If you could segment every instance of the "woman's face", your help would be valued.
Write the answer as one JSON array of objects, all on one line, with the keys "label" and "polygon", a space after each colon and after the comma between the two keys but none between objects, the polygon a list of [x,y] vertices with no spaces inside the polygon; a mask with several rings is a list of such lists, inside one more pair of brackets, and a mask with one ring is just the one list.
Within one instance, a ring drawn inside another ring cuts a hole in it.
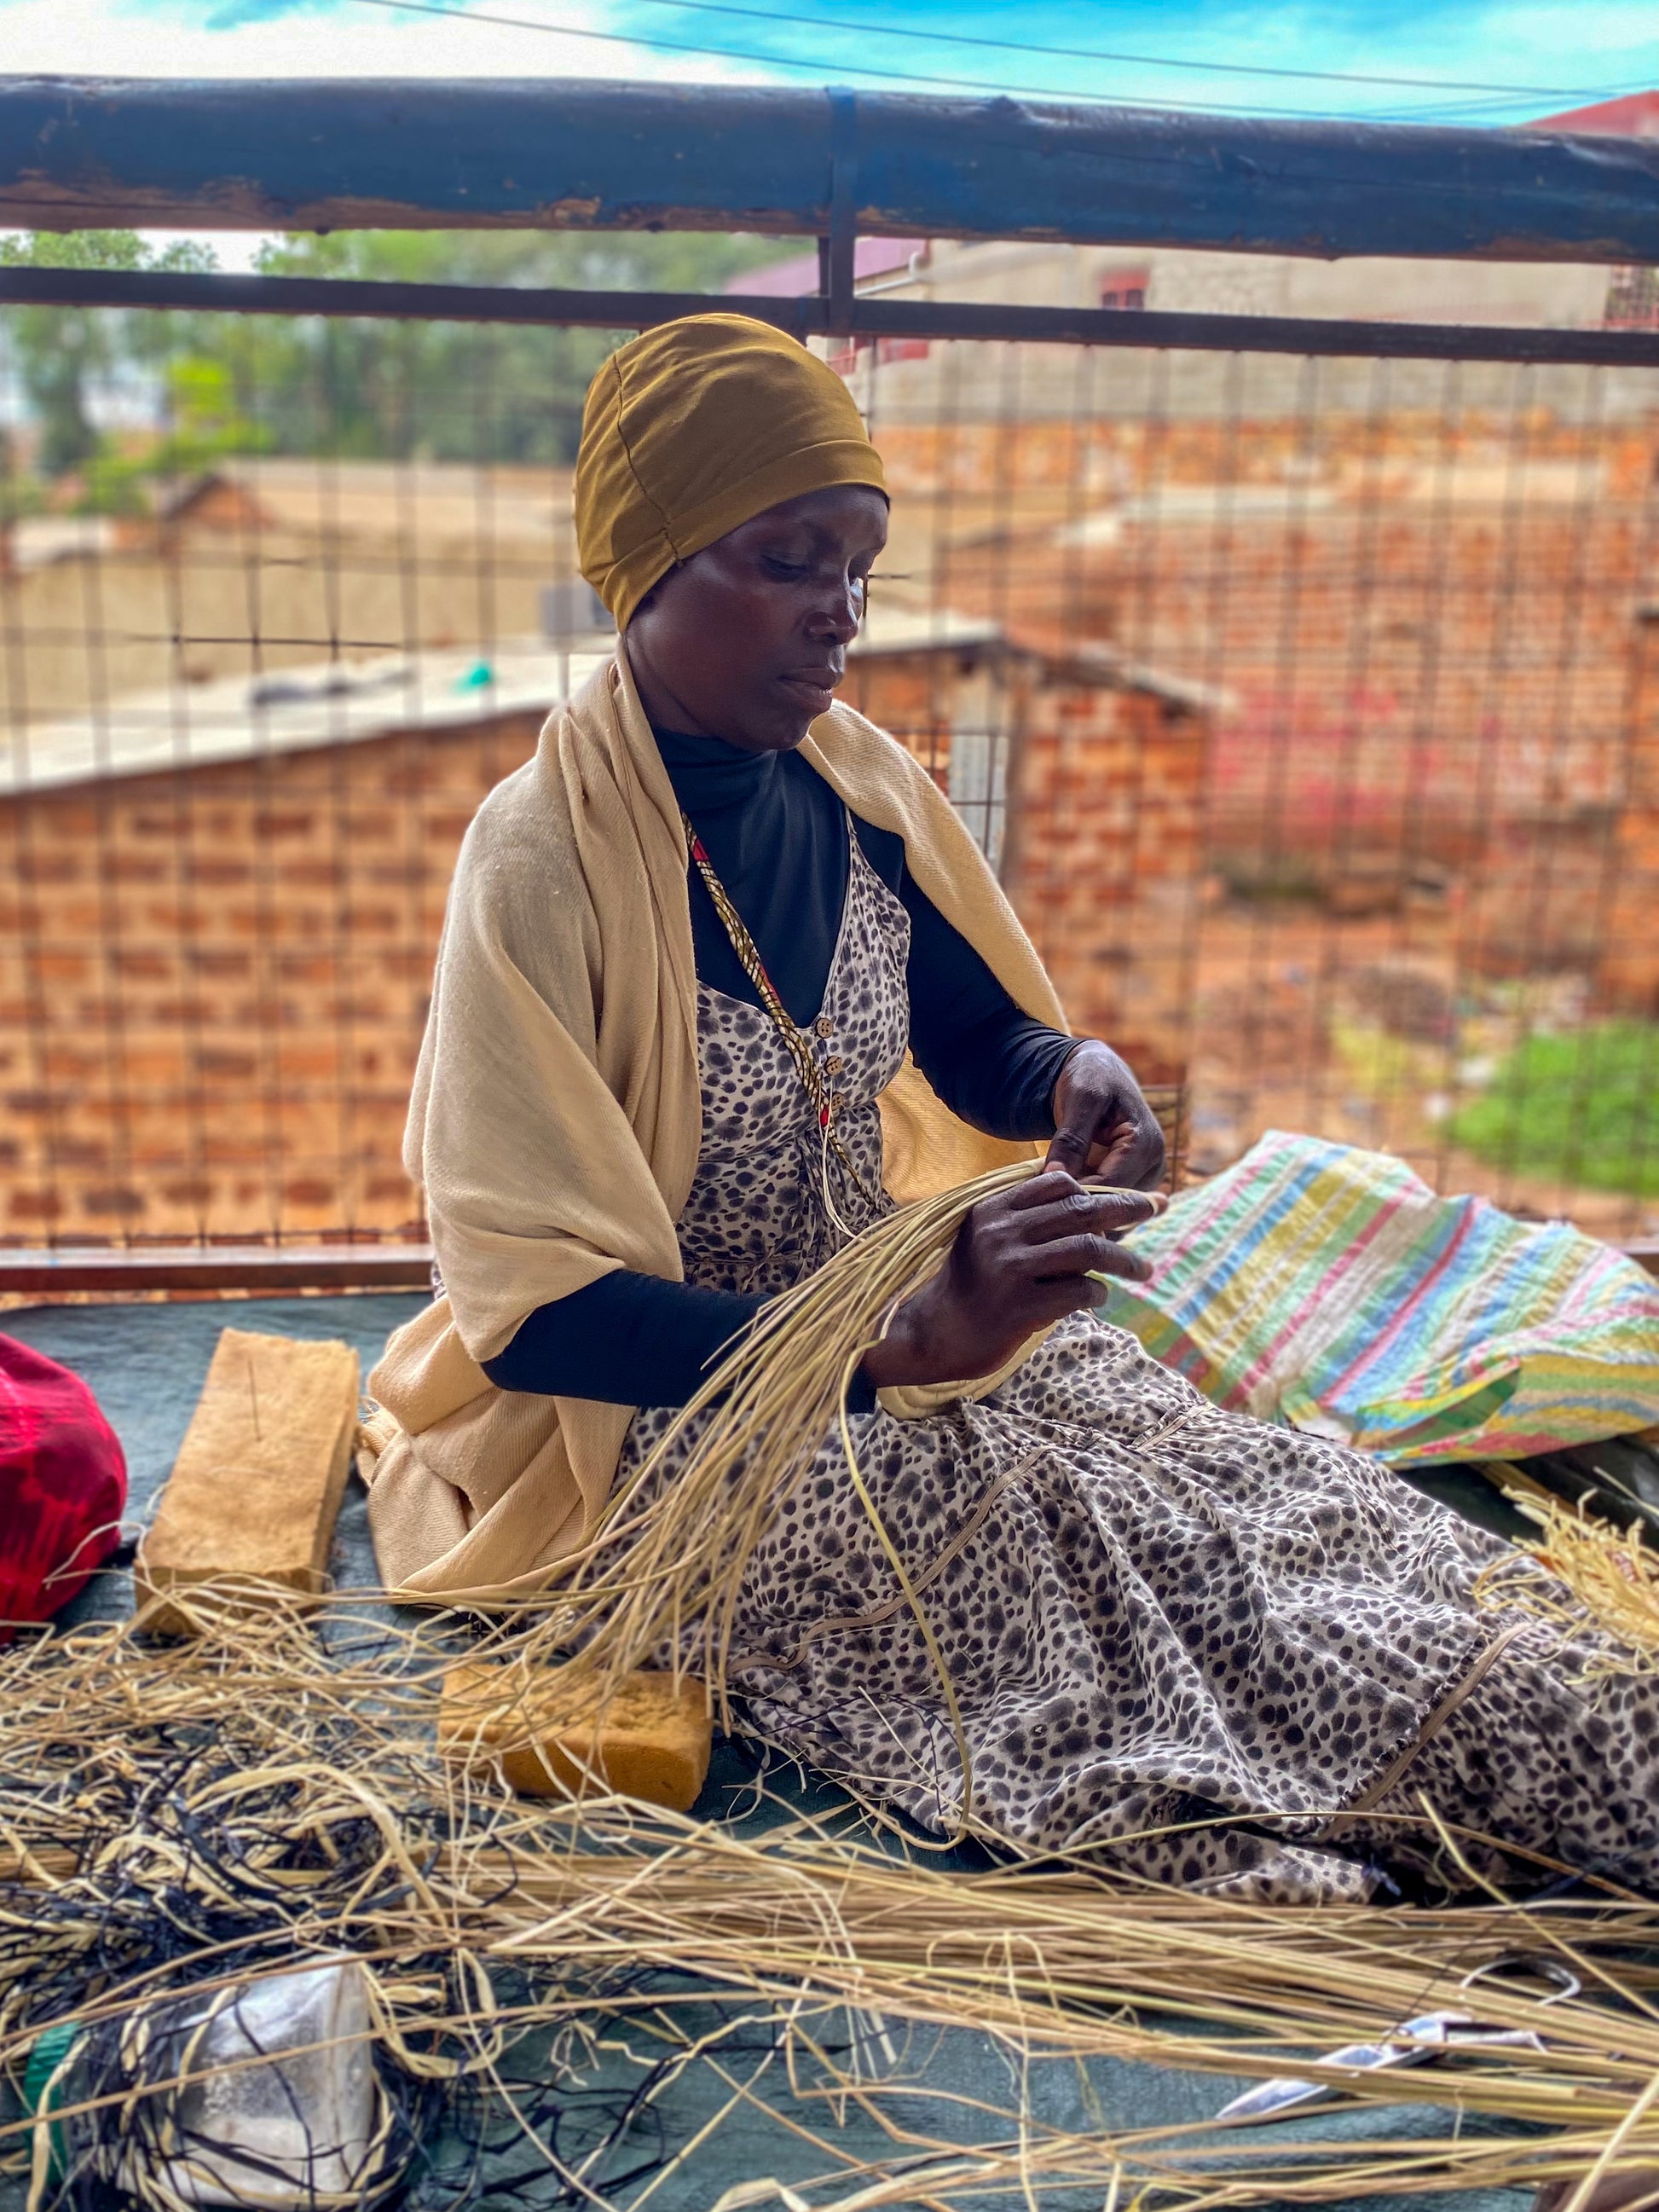
[{"label": "woman's face", "polygon": [[888,511],[886,498],[871,487],[847,486],[811,492],[767,510],[677,567],[652,589],[632,617],[626,635],[629,662],[647,713],[659,727],[720,738],[749,752],[794,748],[828,706],[844,673],[846,649],[863,617],[867,576],[886,541]]}]

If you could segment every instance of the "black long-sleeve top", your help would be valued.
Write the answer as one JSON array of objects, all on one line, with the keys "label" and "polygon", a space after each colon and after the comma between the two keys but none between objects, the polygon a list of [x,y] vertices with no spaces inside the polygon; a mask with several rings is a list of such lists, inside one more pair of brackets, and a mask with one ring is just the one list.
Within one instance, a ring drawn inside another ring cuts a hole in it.
[{"label": "black long-sleeve top", "polygon": [[[994,1136],[1039,1139],[1053,1134],[1052,1096],[1060,1066],[1077,1041],[1024,1015],[975,951],[908,876],[902,838],[852,817],[836,793],[795,752],[751,755],[720,740],[657,732],[659,746],[680,805],[698,831],[716,874],[744,920],[787,1012],[803,1026],[818,1013],[837,941],[850,870],[849,820],[868,864],[905,906],[912,929],[907,975],[912,1054],[936,1093],[959,1116]],[[647,1407],[685,1405],[725,1347],[752,1319],[764,1300],[619,1269],[528,1316],[507,1348],[483,1365],[498,1387]],[[690,872],[690,896],[696,974],[712,988],[754,1006],[760,1002],[701,878]],[[867,1407],[874,1395],[864,1384],[852,1402]]]}]

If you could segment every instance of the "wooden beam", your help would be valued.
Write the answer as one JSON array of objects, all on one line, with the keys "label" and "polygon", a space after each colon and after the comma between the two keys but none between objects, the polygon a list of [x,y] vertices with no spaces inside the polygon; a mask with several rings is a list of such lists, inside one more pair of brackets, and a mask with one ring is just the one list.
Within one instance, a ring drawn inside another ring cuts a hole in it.
[{"label": "wooden beam", "polygon": [[1333,257],[1365,255],[1634,264],[1659,263],[1659,141],[1499,131],[1267,121],[1038,100],[547,79],[187,81],[0,77],[0,224],[64,230],[120,224],[233,229],[392,228],[742,230],[806,239],[829,234],[841,180],[843,218],[866,235],[1042,240]]}]

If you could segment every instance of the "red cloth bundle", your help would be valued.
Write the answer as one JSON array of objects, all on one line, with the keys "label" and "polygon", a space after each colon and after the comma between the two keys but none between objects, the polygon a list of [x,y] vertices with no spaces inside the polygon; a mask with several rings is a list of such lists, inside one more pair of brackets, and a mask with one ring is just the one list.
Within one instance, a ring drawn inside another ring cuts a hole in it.
[{"label": "red cloth bundle", "polygon": [[88,1389],[76,1375],[22,1342],[0,1335],[0,1641],[6,1633],[3,1624],[46,1620],[76,1594],[120,1543],[119,1522],[128,1491],[122,1447]]}]

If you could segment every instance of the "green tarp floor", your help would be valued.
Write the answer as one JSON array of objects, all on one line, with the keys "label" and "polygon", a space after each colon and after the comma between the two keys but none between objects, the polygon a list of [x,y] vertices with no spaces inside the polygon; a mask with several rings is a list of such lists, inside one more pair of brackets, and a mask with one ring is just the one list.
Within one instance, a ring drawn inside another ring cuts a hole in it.
[{"label": "green tarp floor", "polygon": [[[307,1338],[343,1338],[357,1346],[367,1370],[390,1329],[419,1307],[417,1296],[370,1296],[29,1309],[0,1316],[0,1328],[70,1367],[89,1384],[123,1442],[130,1471],[129,1528],[147,1522],[190,1418],[221,1328],[228,1324]],[[1141,2066],[1098,2063],[1087,2075],[1056,2061],[1036,2071],[1032,2098],[1045,2122],[1077,2128],[1174,2124],[1202,2119],[1247,2083]],[[726,2189],[760,2176],[796,2180],[824,2171],[824,2161],[762,2112],[739,2106],[648,2197],[656,2212],[708,2212]],[[961,2098],[1006,2108],[1017,2090],[1008,2058],[987,2039],[961,2031],[936,2035],[915,2036],[902,2051],[902,2071],[918,2085],[892,2112],[922,2133],[965,2140]],[[1419,2106],[1321,2114],[1279,2130],[1284,2138],[1391,2139],[1448,2131],[1457,2124],[1451,2112]],[[659,2103],[669,2156],[691,2141],[732,2094],[709,2069],[694,2069],[674,2083]],[[849,2158],[878,2156],[886,2146],[875,2125],[853,2112],[838,2130],[820,2103],[793,2109],[780,2065],[772,2066],[756,2086],[769,2101],[799,2115]],[[375,1581],[363,1490],[353,1480],[338,1527],[331,1570],[338,1586],[364,1588]],[[750,1764],[730,1747],[718,1750],[697,1813],[710,1819],[749,1819]],[[99,1580],[62,1617],[70,1622],[121,1616],[131,1602],[125,1576]],[[1525,2212],[1527,2196],[1504,2191],[1433,2198],[1449,2212]],[[478,2202],[531,2206],[557,2198],[557,2186],[513,2185],[505,2171]],[[0,2212],[15,2212],[27,2196],[24,2181],[0,2177]],[[450,2192],[433,2181],[416,2189],[416,2205],[441,2206]],[[1401,2197],[1365,2200],[1377,2212],[1430,2200]],[[1054,2191],[1052,2202],[1096,2212],[1085,2195]],[[515,2176],[535,2166],[522,2148],[509,2161]],[[740,2077],[758,2062],[753,2056],[727,2062]],[[975,2202],[1015,2207],[1017,2195]]]}]

